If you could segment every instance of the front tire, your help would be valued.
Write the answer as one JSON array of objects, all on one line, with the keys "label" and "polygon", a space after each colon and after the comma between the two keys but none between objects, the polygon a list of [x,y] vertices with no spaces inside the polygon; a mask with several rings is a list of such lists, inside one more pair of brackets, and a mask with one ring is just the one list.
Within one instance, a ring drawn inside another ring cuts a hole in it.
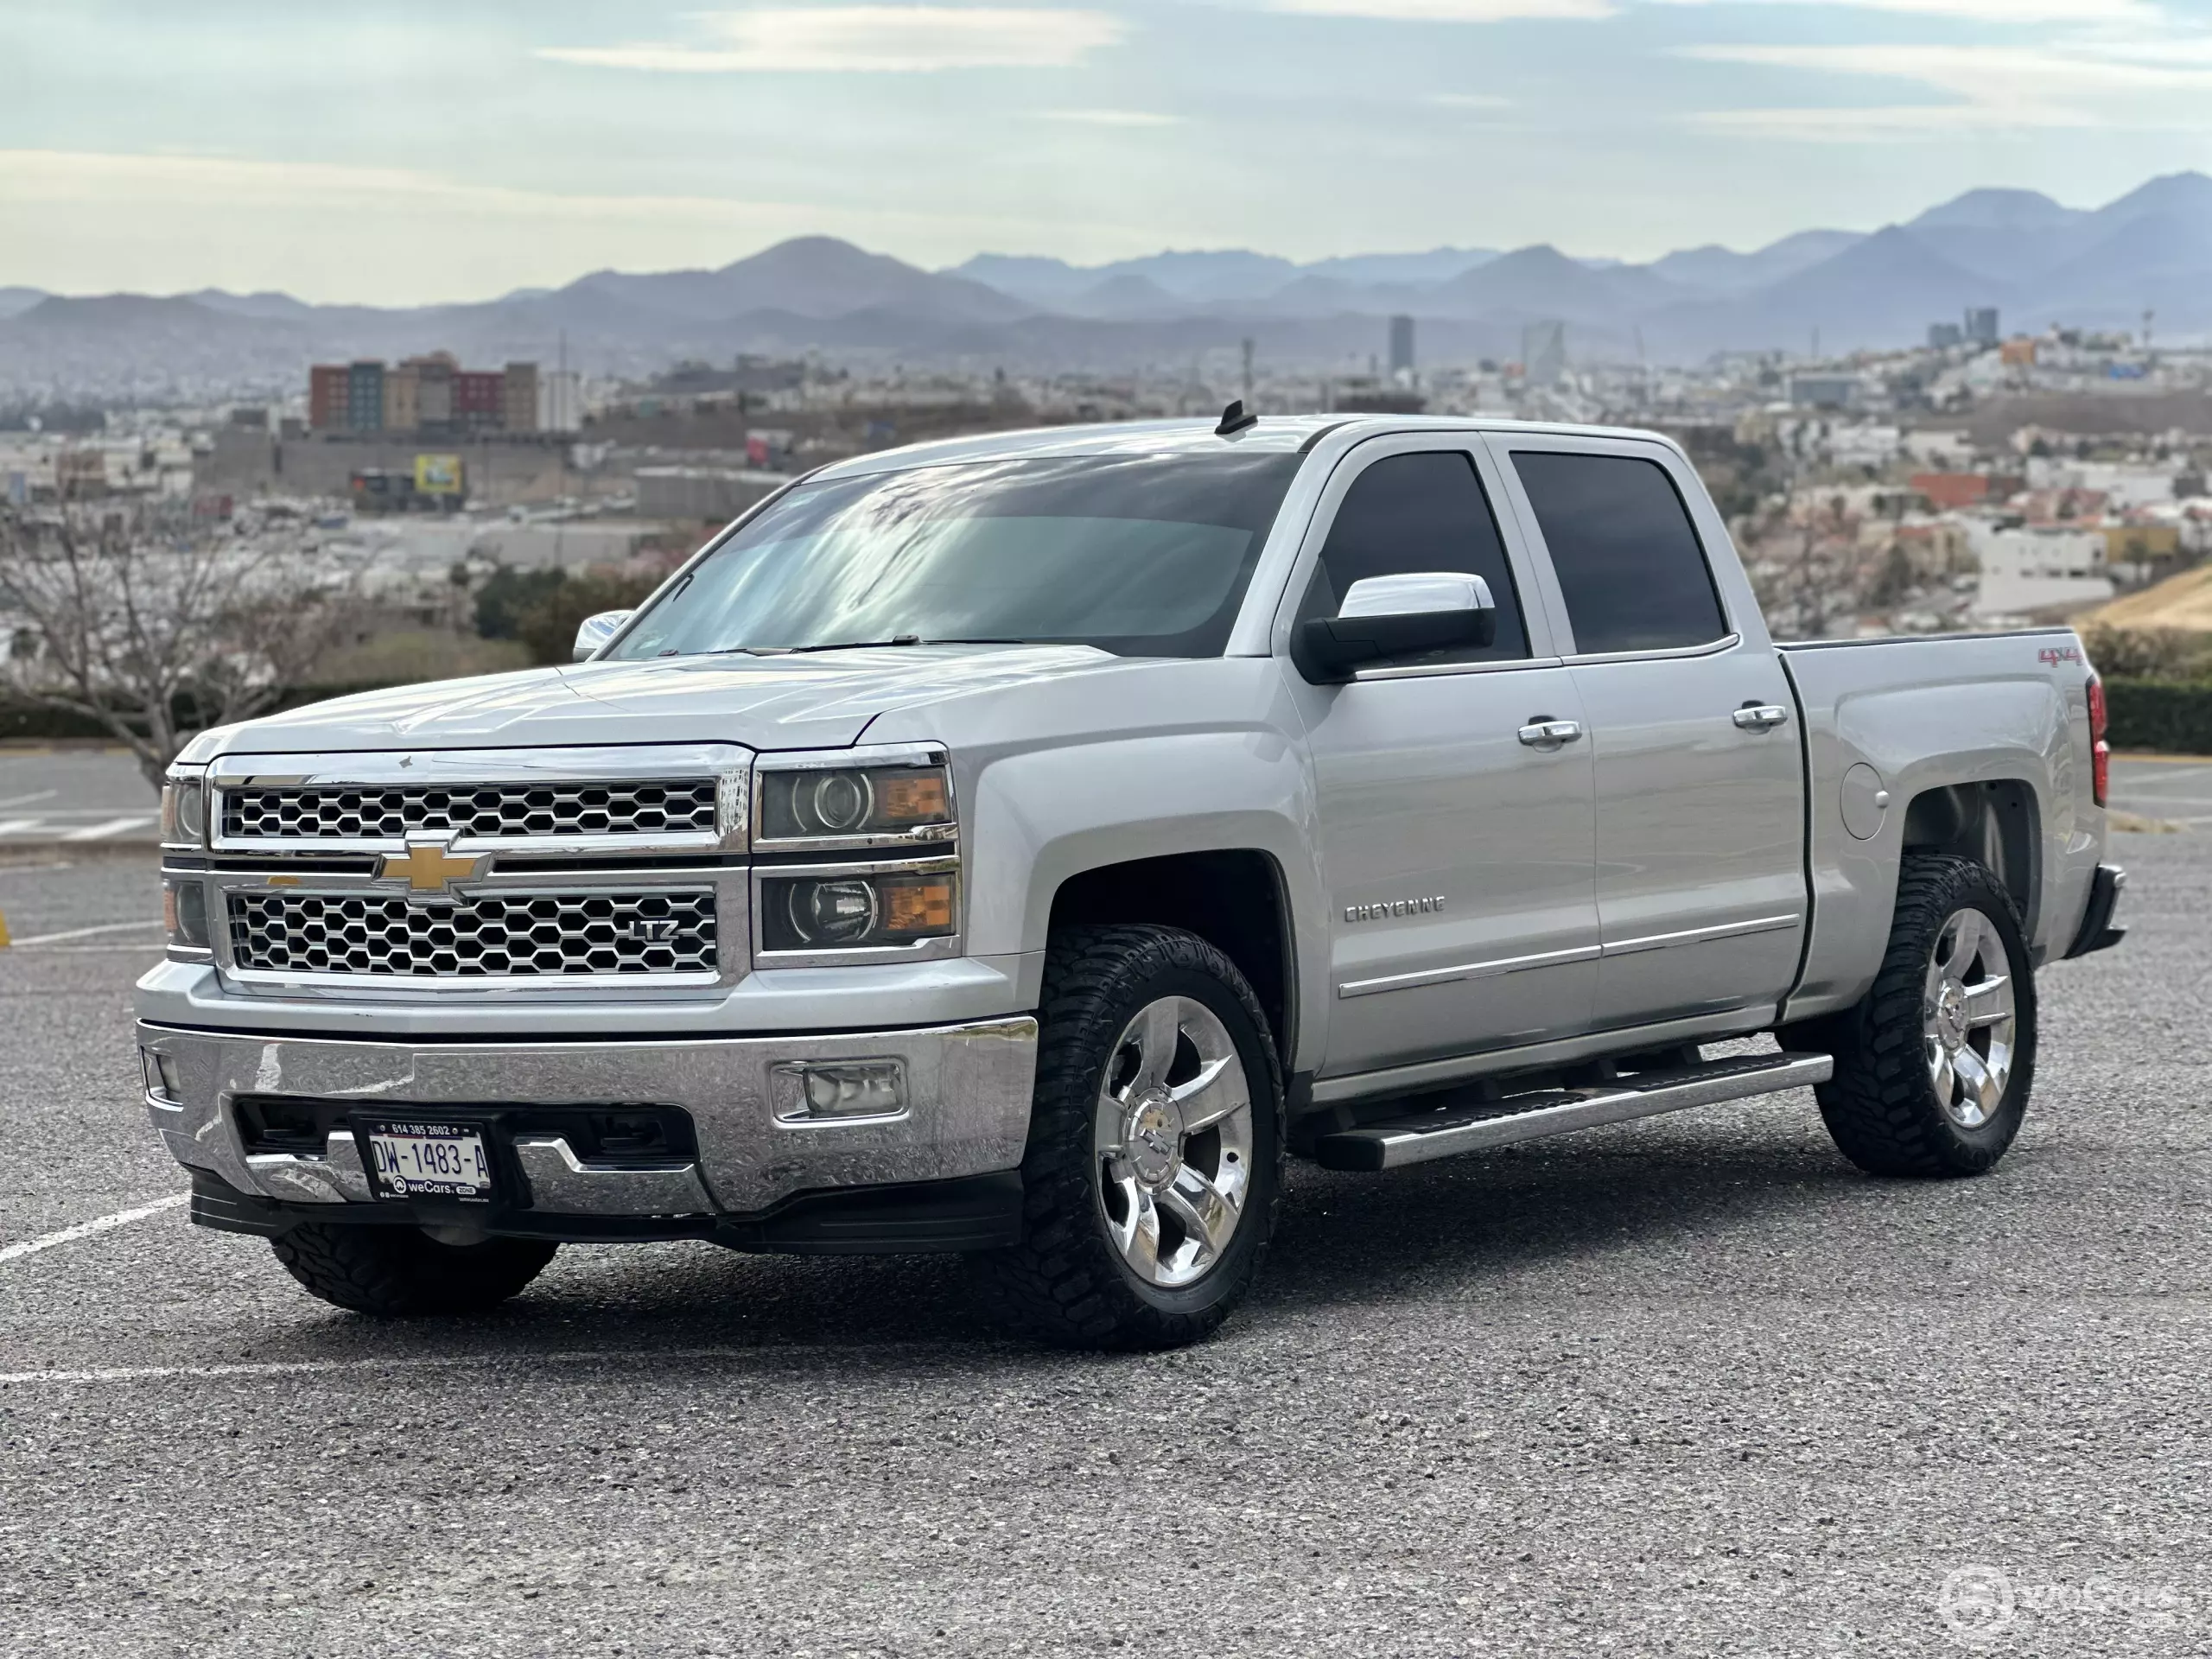
[{"label": "front tire", "polygon": [[2037,1014],[2032,969],[2020,921],[2008,893],[1983,864],[1952,855],[1914,855],[1904,860],[1890,944],[1873,987],[1858,1006],[1822,1023],[1816,1037],[1835,1055],[1835,1075],[1815,1090],[1822,1116],[1840,1150],[1863,1170],[1884,1176],[1942,1178],[1981,1174],[1994,1167],[2016,1136],[2032,1091]]},{"label": "front tire", "polygon": [[1024,1173],[1025,1242],[975,1258],[985,1291],[1003,1317],[1033,1336],[1064,1347],[1157,1351],[1203,1338],[1221,1323],[1255,1276],[1274,1226],[1281,1192],[1283,1095],[1279,1064],[1262,1011],[1244,977],[1220,950],[1188,931],[1149,925],[1072,928],[1053,938],[1046,963],[1039,1068]]},{"label": "front tire", "polygon": [[438,1243],[416,1227],[303,1223],[270,1241],[276,1255],[293,1277],[315,1296],[342,1309],[385,1317],[463,1314],[485,1311],[518,1294],[550,1262],[558,1247],[554,1242],[502,1237],[458,1246]]}]

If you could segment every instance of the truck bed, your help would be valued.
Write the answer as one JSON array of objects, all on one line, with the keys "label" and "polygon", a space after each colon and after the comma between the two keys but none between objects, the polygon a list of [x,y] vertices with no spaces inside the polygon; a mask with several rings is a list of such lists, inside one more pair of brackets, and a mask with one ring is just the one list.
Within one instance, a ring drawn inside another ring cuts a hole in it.
[{"label": "truck bed", "polygon": [[2092,800],[2087,656],[2075,632],[2062,626],[1997,633],[1786,643],[1777,647],[1799,702],[1808,783],[1808,880],[1814,906],[1804,966],[1787,1012],[1796,1020],[1847,1007],[1862,995],[1880,957],[1895,899],[1900,855],[1912,850],[1957,850],[1991,863],[2014,893],[2037,963],[2064,953],[2087,906],[2102,840],[2102,811]]}]

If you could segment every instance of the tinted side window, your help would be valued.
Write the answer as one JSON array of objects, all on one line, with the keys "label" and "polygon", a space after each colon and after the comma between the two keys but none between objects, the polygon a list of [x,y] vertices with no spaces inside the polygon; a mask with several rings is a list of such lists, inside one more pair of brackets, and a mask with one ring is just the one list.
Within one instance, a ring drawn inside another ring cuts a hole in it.
[{"label": "tinted side window", "polygon": [[1392,455],[1372,463],[1353,481],[1338,511],[1298,617],[1334,616],[1343,596],[1354,582],[1374,576],[1438,571],[1462,572],[1484,577],[1498,610],[1496,639],[1491,647],[1441,652],[1399,660],[1404,664],[1520,659],[1529,654],[1521,606],[1490,504],[1470,456],[1461,450]]},{"label": "tinted side window", "polygon": [[1595,653],[1695,646],[1719,639],[1726,631],[1719,599],[1694,529],[1672,480],[1658,463],[1634,457],[1515,451],[1513,462],[1534,508],[1563,594],[1579,653]]}]

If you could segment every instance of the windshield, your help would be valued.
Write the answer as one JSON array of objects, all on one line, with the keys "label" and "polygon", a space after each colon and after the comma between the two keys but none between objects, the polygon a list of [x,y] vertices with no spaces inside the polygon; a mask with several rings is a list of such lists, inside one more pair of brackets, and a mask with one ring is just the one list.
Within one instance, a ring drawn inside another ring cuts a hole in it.
[{"label": "windshield", "polygon": [[1259,552],[1300,459],[1295,454],[1229,454],[1007,460],[937,467],[799,486],[744,526],[649,607],[610,656],[620,660],[742,650],[823,649],[854,644],[961,641],[1086,644],[1122,655],[1211,656],[1223,650]]}]

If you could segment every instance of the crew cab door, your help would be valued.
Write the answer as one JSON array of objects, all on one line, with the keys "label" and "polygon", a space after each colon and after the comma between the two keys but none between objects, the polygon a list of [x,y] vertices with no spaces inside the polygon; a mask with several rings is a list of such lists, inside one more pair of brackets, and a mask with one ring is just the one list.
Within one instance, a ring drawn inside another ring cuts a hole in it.
[{"label": "crew cab door", "polygon": [[1595,772],[1597,900],[1603,942],[1594,1020],[1600,1029],[1753,1007],[1781,998],[1796,974],[1806,917],[1803,776],[1793,693],[1710,500],[1681,458],[1665,445],[1627,440],[1494,434],[1489,440],[1524,531],[1537,547],[1565,657],[1587,716]]},{"label": "crew cab door", "polygon": [[1553,650],[1544,609],[1529,602],[1529,569],[1502,534],[1492,505],[1498,481],[1478,436],[1433,433],[1375,440],[1355,449],[1332,475],[1287,592],[1279,640],[1306,617],[1332,616],[1352,582],[1378,575],[1454,570],[1483,577],[1498,608],[1492,645],[1387,663],[1339,685],[1310,685],[1282,658],[1307,730],[1319,804],[1317,837],[1330,906],[1330,1014],[1323,1074],[1332,1076],[1574,1033],[1587,1027],[1595,988],[1599,933],[1592,887],[1592,772],[1578,689]]}]

